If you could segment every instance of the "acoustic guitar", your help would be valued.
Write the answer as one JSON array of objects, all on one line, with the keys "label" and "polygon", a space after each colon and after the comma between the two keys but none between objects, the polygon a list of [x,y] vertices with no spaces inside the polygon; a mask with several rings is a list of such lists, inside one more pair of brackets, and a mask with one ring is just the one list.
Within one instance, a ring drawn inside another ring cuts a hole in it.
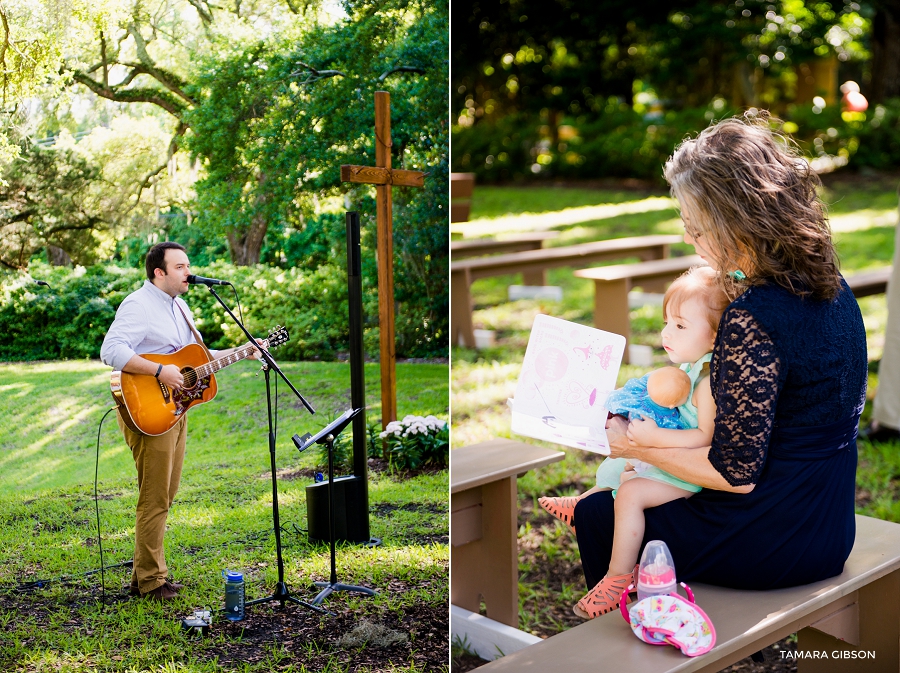
[{"label": "acoustic guitar", "polygon": [[[125,425],[134,431],[153,436],[161,435],[171,429],[190,408],[212,400],[218,392],[214,373],[251,355],[256,347],[247,344],[228,355],[211,361],[202,346],[194,342],[170,354],[142,354],[141,357],[162,365],[174,364],[179,367],[184,377],[184,387],[180,390],[173,390],[153,376],[116,371],[111,374],[110,387],[112,395]],[[277,325],[259,347],[268,350],[273,349],[289,340],[287,329]]]}]

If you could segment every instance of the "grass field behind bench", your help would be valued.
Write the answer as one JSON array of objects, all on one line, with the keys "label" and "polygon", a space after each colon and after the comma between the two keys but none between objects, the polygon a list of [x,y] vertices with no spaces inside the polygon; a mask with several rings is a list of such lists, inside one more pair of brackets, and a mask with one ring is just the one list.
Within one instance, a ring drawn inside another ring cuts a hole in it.
[{"label": "grass field behind bench", "polygon": [[[264,380],[256,363],[241,362],[218,374],[218,398],[189,412],[187,450],[181,487],[167,521],[166,556],[171,577],[188,584],[178,600],[162,605],[120,598],[131,571],[117,568],[106,572],[106,593],[119,597],[108,605],[97,604],[93,587],[100,575],[70,584],[58,582],[27,596],[13,592],[18,583],[80,574],[99,567],[93,489],[98,422],[110,405],[108,368],[95,361],[0,365],[0,595],[20,606],[25,614],[0,607],[0,671],[217,671],[216,652],[241,645],[214,624],[215,637],[189,643],[180,632],[180,619],[203,607],[216,610],[222,606],[222,569],[244,569],[248,600],[271,595],[277,582]],[[449,649],[447,632],[418,640],[402,624],[406,615],[424,606],[438,615],[445,613],[448,598],[447,471],[410,475],[369,471],[370,534],[383,540],[379,547],[338,545],[338,581],[373,587],[378,597],[336,592],[326,600],[330,609],[407,633],[409,644],[396,650],[396,668],[413,671],[426,670],[416,663],[416,649]],[[330,557],[327,545],[311,545],[307,540],[305,487],[313,482],[312,471],[324,467],[315,448],[299,454],[289,438],[295,433],[316,432],[350,406],[349,365],[340,363],[282,363],[282,369],[318,412],[311,416],[283,383],[279,387],[277,461],[286,582],[297,596],[309,602],[318,592],[311,582],[328,579]],[[133,460],[122,439],[113,414],[108,416],[100,435],[99,491],[103,546],[107,565],[132,558],[136,490]],[[447,399],[448,367],[440,364],[398,364],[398,414],[433,415],[449,421]],[[311,640],[300,646],[273,644],[263,658],[251,657],[229,670],[264,671],[347,670],[358,653]],[[379,420],[378,364],[366,365],[369,422]],[[335,627],[332,619],[308,612],[308,621],[324,633]]]},{"label": "grass field behind bench", "polygon": [[[510,419],[506,400],[513,396],[534,315],[543,313],[589,325],[593,324],[593,282],[573,277],[571,268],[549,269],[547,283],[563,287],[562,302],[527,300],[507,302],[507,286],[522,282],[518,275],[484,279],[472,283],[475,328],[495,330],[495,347],[476,351],[456,346],[452,352],[452,439],[454,448],[496,437],[510,437]],[[590,488],[600,456],[567,448],[564,461],[529,472],[519,480],[520,628],[544,636],[572,626],[571,607],[584,593],[577,548],[566,526],[545,514],[536,503],[541,495],[572,495]],[[830,177],[822,196],[827,203],[843,272],[850,273],[891,264],[897,220],[897,175],[872,175],[848,178]],[[472,219],[498,217],[509,214],[551,212],[579,206],[634,203],[666,193],[536,186],[522,187],[477,186],[472,201]],[[900,448],[899,444],[874,445],[859,441],[860,461],[857,476],[857,512],[900,523]],[[555,246],[614,237],[684,232],[675,210],[625,214],[556,228],[560,235],[549,243]],[[646,305],[630,310],[633,342],[653,347],[653,367],[622,366],[617,385],[669,362],[661,348],[662,313],[659,305]],[[881,356],[887,314],[884,294],[859,300],[866,327],[870,365],[869,396],[862,422],[867,422],[878,381],[877,366]],[[694,251],[684,244],[673,247],[674,254],[687,254]]]}]

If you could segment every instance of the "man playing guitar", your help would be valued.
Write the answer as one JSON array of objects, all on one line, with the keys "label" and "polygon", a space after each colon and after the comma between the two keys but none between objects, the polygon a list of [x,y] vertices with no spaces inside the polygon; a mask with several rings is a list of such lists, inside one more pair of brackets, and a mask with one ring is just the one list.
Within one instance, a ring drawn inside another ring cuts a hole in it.
[{"label": "man playing guitar", "polygon": [[[177,393],[186,385],[181,369],[175,364],[159,364],[143,357],[142,354],[172,353],[192,343],[202,343],[193,323],[191,311],[180,296],[189,290],[190,263],[184,247],[175,242],[164,242],[152,246],[145,260],[147,278],[142,287],[128,296],[121,304],[101,347],[101,361],[121,372],[155,377],[161,385]],[[119,425],[136,464],[139,494],[136,512],[134,557],[130,593],[155,600],[171,600],[184,585],[169,581],[163,543],[167,515],[179,486],[186,444],[186,414],[182,414],[170,430],[158,435],[150,435],[135,431],[124,422],[120,406],[117,416]],[[210,354],[215,358],[228,355],[239,349],[230,349]],[[259,351],[254,349],[249,357],[260,359]]]}]

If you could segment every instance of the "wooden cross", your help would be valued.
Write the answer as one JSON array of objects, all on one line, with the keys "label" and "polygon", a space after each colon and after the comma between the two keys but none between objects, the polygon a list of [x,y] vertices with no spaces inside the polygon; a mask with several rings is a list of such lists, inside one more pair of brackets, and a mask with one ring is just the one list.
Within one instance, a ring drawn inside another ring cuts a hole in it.
[{"label": "wooden cross", "polygon": [[390,100],[389,92],[377,91],[375,97],[376,166],[341,165],[341,181],[376,185],[377,256],[379,308],[382,417],[383,427],[397,418],[396,401],[394,292],[393,287],[392,196],[392,185],[423,188],[425,172],[391,169]]}]

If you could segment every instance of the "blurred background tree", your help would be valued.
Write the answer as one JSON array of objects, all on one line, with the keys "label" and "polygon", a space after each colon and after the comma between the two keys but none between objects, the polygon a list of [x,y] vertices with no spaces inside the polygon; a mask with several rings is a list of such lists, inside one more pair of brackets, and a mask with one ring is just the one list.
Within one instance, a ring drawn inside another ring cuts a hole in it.
[{"label": "blurred background tree", "polygon": [[[341,185],[339,165],[374,161],[374,91],[391,92],[394,167],[427,171],[426,190],[395,195],[395,275],[399,356],[446,355],[448,123],[448,3],[419,0],[352,0],[318,3],[295,0],[259,0],[222,4],[199,0],[117,0],[61,6],[52,0],[17,0],[0,8],[6,35],[6,52],[0,44],[0,58],[16,75],[6,75],[3,91],[11,112],[5,126],[6,162],[0,149],[0,265],[24,271],[35,259],[54,264],[116,263],[129,267],[141,266],[146,249],[159,240],[178,240],[189,247],[195,267],[228,262],[240,266],[261,264],[315,274],[322,268],[343,275],[345,245],[344,210],[360,210],[362,217],[365,298],[371,339],[377,339],[377,292],[374,259],[374,187]],[[37,65],[26,58],[33,50],[41,53]]]},{"label": "blurred background tree", "polygon": [[[455,66],[452,85],[454,170],[477,172],[482,180],[540,177],[638,177],[660,181],[660,165],[684,134],[698,131],[710,121],[750,107],[764,107],[789,122],[785,130],[794,135],[810,156],[842,165],[853,158],[858,165],[900,161],[900,131],[896,126],[900,80],[900,1],[826,2],[815,0],[675,2],[609,0],[586,5],[568,0],[493,2],[481,0],[455,2],[452,52]],[[857,82],[872,107],[865,113],[842,110],[840,84],[849,80]]]}]

